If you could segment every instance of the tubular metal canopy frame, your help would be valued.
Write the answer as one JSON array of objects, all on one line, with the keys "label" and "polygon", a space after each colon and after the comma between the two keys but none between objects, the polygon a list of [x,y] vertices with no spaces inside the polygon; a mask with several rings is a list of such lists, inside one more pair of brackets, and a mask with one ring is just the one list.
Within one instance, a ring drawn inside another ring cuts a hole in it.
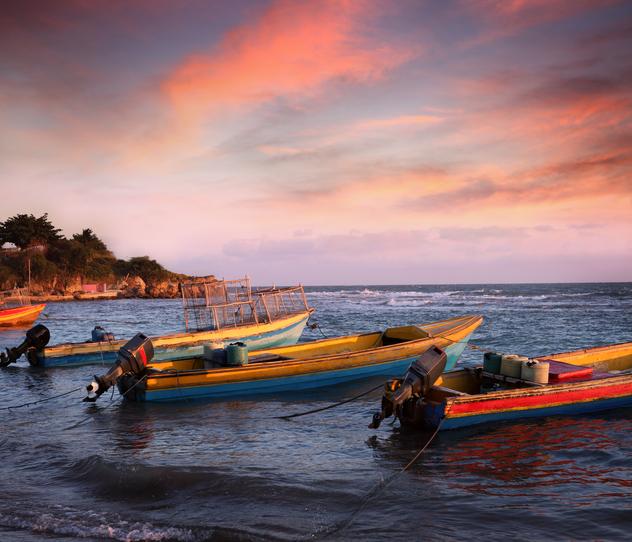
[{"label": "tubular metal canopy frame", "polygon": [[253,324],[269,323],[279,319],[309,310],[302,285],[292,287],[252,289],[250,278],[246,276],[242,279],[230,280],[218,280],[200,279],[181,283],[181,288],[186,329],[192,331],[218,330],[225,328]]}]

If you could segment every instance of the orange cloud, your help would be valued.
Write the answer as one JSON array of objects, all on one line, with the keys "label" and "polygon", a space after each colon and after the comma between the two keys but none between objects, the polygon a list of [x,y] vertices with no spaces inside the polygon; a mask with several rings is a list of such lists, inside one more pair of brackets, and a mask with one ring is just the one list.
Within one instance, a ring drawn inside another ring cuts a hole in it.
[{"label": "orange cloud", "polygon": [[[473,104],[485,104],[478,108],[472,107],[469,111],[445,117],[443,125],[448,127],[433,140],[441,148],[451,148],[457,145],[470,145],[475,141],[478,148],[487,147],[488,157],[491,153],[505,163],[514,162],[514,171],[529,164],[546,162],[580,161],[586,156],[617,151],[610,139],[618,133],[629,133],[632,126],[632,73],[624,67],[619,73],[608,76],[589,74],[573,76],[547,72],[517,72],[502,83],[504,71],[480,78],[451,81],[444,86],[455,89],[455,95]],[[491,87],[495,88],[496,104],[490,105],[486,102]]]},{"label": "orange cloud", "polygon": [[419,115],[405,115],[389,118],[366,120],[355,125],[356,128],[360,130],[379,128],[406,127],[411,126],[421,126],[435,124],[441,120],[438,116],[421,114]]},{"label": "orange cloud", "polygon": [[163,90],[180,115],[189,117],[219,110],[223,107],[259,103],[275,98],[318,93],[324,84],[341,79],[369,83],[382,78],[386,72],[411,57],[411,50],[373,42],[365,33],[367,21],[375,14],[368,2],[326,1],[318,4],[290,2],[282,0],[272,4],[257,20],[231,31],[214,51],[189,57],[163,83]]},{"label": "orange cloud", "polygon": [[273,231],[276,227],[299,226],[322,232],[344,231],[351,227],[370,232],[377,224],[381,228],[423,228],[445,227],[455,222],[472,228],[484,225],[525,228],[537,221],[543,224],[562,224],[574,221],[594,220],[600,224],[630,222],[626,217],[632,192],[629,176],[632,169],[631,149],[622,141],[616,150],[585,155],[573,160],[542,161],[540,165],[524,168],[513,165],[502,167],[488,163],[455,165],[447,169],[431,168],[378,170],[367,165],[359,168],[352,177],[326,179],[310,185],[286,186],[271,186],[267,194],[242,202],[256,222],[267,223]]}]

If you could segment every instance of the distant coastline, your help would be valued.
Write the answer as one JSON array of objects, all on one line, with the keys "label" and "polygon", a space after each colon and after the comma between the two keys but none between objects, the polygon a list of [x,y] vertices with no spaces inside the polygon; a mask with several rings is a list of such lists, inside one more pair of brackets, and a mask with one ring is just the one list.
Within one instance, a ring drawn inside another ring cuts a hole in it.
[{"label": "distant coastline", "polygon": [[[78,300],[92,300],[126,298],[175,298],[180,296],[180,282],[194,277],[169,271],[149,256],[136,256],[125,260],[116,258],[103,241],[88,227],[68,239],[50,221],[46,213],[39,217],[29,214],[18,214],[0,222],[0,290],[8,290],[18,287],[28,287],[34,301],[48,302]],[[205,278],[214,279],[213,274]]]},{"label": "distant coastline", "polygon": [[77,292],[73,294],[53,294],[31,295],[30,298],[31,302],[36,303],[64,302],[77,301],[87,301],[110,300],[123,299],[122,292],[118,289],[109,291],[97,293]]}]

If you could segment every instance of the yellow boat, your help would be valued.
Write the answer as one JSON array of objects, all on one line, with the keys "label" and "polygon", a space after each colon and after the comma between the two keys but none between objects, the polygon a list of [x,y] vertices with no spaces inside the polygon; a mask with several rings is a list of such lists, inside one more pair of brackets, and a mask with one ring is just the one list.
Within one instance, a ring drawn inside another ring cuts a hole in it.
[{"label": "yellow boat", "polygon": [[134,370],[120,368],[120,361],[108,374],[98,378],[92,389],[99,389],[99,395],[115,382],[126,399],[138,401],[175,401],[189,399],[233,396],[315,388],[381,375],[388,376],[397,375],[423,352],[435,344],[447,353],[447,369],[453,368],[473,333],[483,321],[482,316],[464,316],[428,324],[388,328],[384,331],[328,339],[248,353],[239,366],[227,366],[219,363],[209,350],[209,356],[153,363],[143,352],[143,363],[138,363]]}]

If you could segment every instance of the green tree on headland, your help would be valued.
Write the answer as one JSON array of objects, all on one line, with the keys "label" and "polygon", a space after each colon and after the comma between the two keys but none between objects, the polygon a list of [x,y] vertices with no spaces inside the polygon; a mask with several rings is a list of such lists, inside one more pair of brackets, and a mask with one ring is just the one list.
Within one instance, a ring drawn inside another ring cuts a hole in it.
[{"label": "green tree on headland", "polygon": [[60,229],[55,228],[49,220],[47,212],[38,218],[33,215],[19,214],[9,218],[5,221],[0,223],[0,245],[9,242],[14,244],[18,247],[23,249],[33,245],[40,244],[46,246],[61,239]]},{"label": "green tree on headland", "polygon": [[27,284],[29,268],[32,281],[39,285],[39,289],[63,293],[73,284],[82,284],[92,282],[103,282],[114,283],[129,275],[139,276],[147,283],[155,283],[167,280],[177,280],[179,276],[167,270],[157,262],[147,256],[133,257],[126,261],[117,259],[102,240],[88,227],[68,239],[48,219],[47,213],[37,218],[31,214],[18,214],[0,223],[0,246],[8,242],[13,244],[21,250],[4,250],[0,255],[0,289],[10,288],[16,285]]},{"label": "green tree on headland", "polygon": [[82,230],[81,234],[73,234],[72,240],[76,241],[84,246],[88,249],[95,251],[105,252],[109,252],[104,242],[96,236],[90,228]]},{"label": "green tree on headland", "polygon": [[121,275],[136,275],[141,277],[146,283],[153,282],[158,282],[166,280],[173,274],[168,271],[160,264],[146,255],[141,257],[131,257],[128,261],[118,260],[117,265],[117,269]]}]

